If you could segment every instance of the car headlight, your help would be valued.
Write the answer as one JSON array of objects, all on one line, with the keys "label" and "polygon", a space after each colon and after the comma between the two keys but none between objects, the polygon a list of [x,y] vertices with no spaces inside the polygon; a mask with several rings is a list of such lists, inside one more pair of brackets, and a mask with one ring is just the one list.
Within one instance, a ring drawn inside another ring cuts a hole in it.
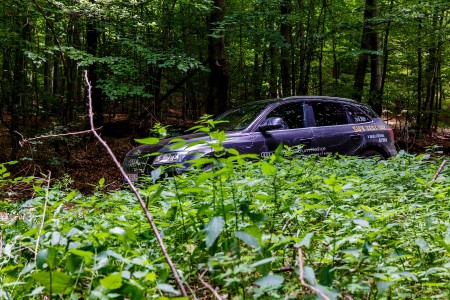
[{"label": "car headlight", "polygon": [[188,153],[189,152],[172,152],[168,153],[164,153],[159,155],[154,159],[153,164],[157,165],[164,164],[171,164],[178,163],[182,162]]}]

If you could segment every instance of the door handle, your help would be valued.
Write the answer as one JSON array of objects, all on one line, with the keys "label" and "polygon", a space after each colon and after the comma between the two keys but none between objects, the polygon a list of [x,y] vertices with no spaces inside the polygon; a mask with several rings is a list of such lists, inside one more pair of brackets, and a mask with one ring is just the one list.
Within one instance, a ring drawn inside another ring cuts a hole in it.
[{"label": "door handle", "polygon": [[311,137],[310,139],[303,139],[299,141],[299,144],[308,145],[312,144],[311,143],[311,139],[312,141]]},{"label": "door handle", "polygon": [[357,141],[361,140],[362,136],[361,138],[361,135],[354,134],[356,135],[350,135],[351,140]]}]

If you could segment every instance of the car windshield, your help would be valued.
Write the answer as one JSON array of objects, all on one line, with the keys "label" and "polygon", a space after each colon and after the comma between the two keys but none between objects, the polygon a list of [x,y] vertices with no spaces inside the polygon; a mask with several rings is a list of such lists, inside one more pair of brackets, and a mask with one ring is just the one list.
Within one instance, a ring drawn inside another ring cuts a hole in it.
[{"label": "car windshield", "polygon": [[266,102],[259,102],[240,106],[236,108],[230,110],[219,116],[215,121],[226,121],[216,125],[216,129],[227,131],[237,131],[245,129],[261,112],[270,103]]}]

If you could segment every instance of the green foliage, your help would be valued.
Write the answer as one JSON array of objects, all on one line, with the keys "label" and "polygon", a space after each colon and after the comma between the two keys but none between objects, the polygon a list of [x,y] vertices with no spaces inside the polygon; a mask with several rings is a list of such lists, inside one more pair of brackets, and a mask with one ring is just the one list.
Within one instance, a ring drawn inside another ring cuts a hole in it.
[{"label": "green foliage", "polygon": [[[217,157],[210,171],[194,171],[141,187],[142,192],[168,247],[168,251],[186,283],[192,287],[197,286],[199,274],[207,271],[203,278],[219,288],[221,294],[258,298],[305,297],[311,292],[300,284],[296,249],[302,247],[304,254],[304,279],[334,300],[344,294],[357,298],[373,297],[394,299],[439,297],[448,298],[450,291],[447,284],[450,274],[450,225],[448,221],[449,173],[446,167],[431,187],[431,180],[441,162],[428,154],[418,156],[401,153],[395,158],[385,161],[347,157],[281,157],[281,150],[268,160],[250,163],[234,155]],[[177,296],[179,292],[134,196],[127,190],[106,193],[100,188],[90,197],[57,185],[48,189],[36,185],[34,197],[9,213],[7,220],[2,222],[3,241],[0,271],[2,297],[14,298],[54,296],[70,299],[77,298],[104,299],[118,297],[134,299]],[[289,155],[296,151],[285,151]]]}]

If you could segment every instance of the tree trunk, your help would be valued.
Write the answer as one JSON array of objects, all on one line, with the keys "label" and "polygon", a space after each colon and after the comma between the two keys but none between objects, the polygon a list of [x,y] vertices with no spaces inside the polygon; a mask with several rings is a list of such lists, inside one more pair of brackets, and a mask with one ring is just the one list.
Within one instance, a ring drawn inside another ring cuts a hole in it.
[{"label": "tree trunk", "polygon": [[[423,74],[422,67],[423,69],[422,55],[423,57],[422,48],[422,28],[423,26],[421,17],[420,15],[418,21],[417,46],[417,60],[418,58],[417,65],[418,70],[417,81],[417,103],[416,124],[420,131],[420,129],[422,125],[422,100],[423,78]],[[419,7],[421,4],[421,0],[419,0]]]},{"label": "tree trunk", "polygon": [[[49,108],[47,99],[51,96],[52,92],[52,54],[48,52],[46,52],[46,56],[45,54],[46,59],[44,63],[43,71],[44,83],[44,89],[45,93],[42,99],[42,104],[44,111],[44,115],[48,113]],[[49,49],[52,45],[52,34],[49,28],[46,25],[45,38],[45,47]],[[45,116],[40,116],[43,117]]]},{"label": "tree trunk", "polygon": [[363,32],[361,42],[361,52],[359,56],[358,62],[355,73],[354,80],[353,94],[352,96],[354,100],[361,101],[363,94],[366,72],[368,61],[369,56],[367,52],[370,50],[370,33],[372,30],[368,20],[373,17],[373,12],[371,3],[374,0],[366,0],[364,15]]},{"label": "tree trunk", "polygon": [[218,24],[224,20],[225,0],[214,0],[213,3],[214,7],[209,18],[209,29],[210,35],[208,39],[208,60],[210,71],[209,84],[210,82],[207,104],[207,113],[213,115],[218,115],[226,110],[228,103],[228,85],[229,81],[228,66],[228,62],[225,56],[225,45],[223,32],[217,32]]},{"label": "tree trunk", "polygon": [[255,100],[259,100],[261,97],[261,88],[262,84],[261,80],[262,76],[259,56],[257,52],[255,52],[254,59],[254,64],[252,80],[254,89],[253,91],[253,95]]},{"label": "tree trunk", "polygon": [[438,6],[435,6],[433,14],[432,31],[431,41],[430,42],[431,44],[428,50],[428,56],[427,79],[426,98],[424,104],[423,109],[426,113],[426,132],[431,134],[431,129],[433,121],[434,113],[434,109],[437,96],[438,89],[437,88],[439,79],[440,59],[440,40],[441,38],[439,24],[440,14],[440,10]]},{"label": "tree trunk", "polygon": [[373,32],[371,35],[371,50],[378,53],[372,53],[370,57],[371,59],[371,73],[370,90],[369,99],[368,103],[378,115],[382,115],[381,81],[382,83],[381,61],[379,53],[380,48],[379,37],[377,33]]},{"label": "tree trunk", "polygon": [[[387,71],[389,54],[388,43],[389,39],[390,27],[392,22],[390,16],[386,26],[384,39],[383,46],[383,71],[382,75],[380,93],[381,93],[381,97],[383,97],[386,78],[387,76]],[[391,13],[394,5],[394,0],[391,0],[389,8],[389,13]]]},{"label": "tree trunk", "polygon": [[291,58],[292,42],[291,38],[292,32],[292,27],[289,21],[289,15],[292,11],[292,5],[291,0],[283,0],[281,6],[281,19],[280,33],[283,37],[286,44],[281,47],[281,58],[280,62],[281,80],[281,88],[282,86],[281,95],[282,97],[291,96],[292,94],[290,78],[291,80],[291,64],[292,56]]}]

